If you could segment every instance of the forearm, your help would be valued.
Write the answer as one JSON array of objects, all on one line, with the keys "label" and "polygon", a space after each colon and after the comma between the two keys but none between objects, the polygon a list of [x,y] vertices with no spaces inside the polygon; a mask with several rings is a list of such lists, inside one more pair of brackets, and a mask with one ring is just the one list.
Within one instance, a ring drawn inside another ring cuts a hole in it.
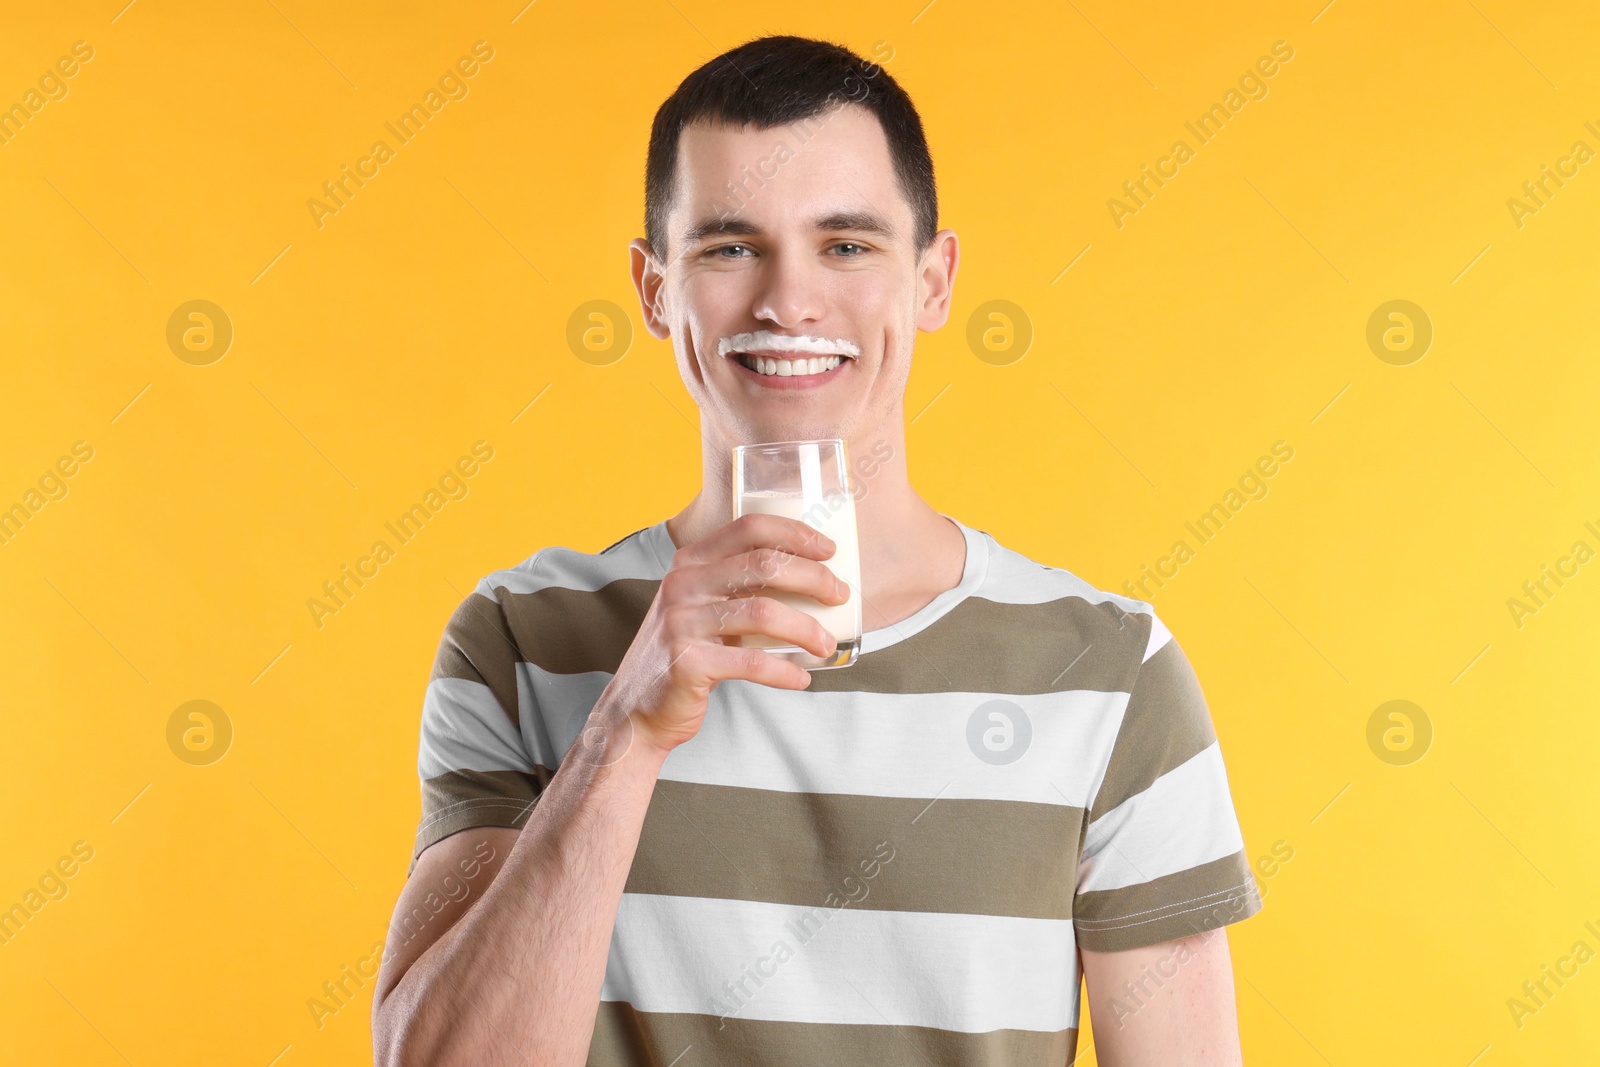
[{"label": "forearm", "polygon": [[626,752],[613,762],[583,759],[584,739],[580,738],[539,800],[499,872],[476,905],[415,961],[381,1005],[377,1033],[380,1065],[477,1063],[499,1061],[564,1067],[583,1063],[591,1040],[616,913],[665,752],[652,745],[634,743],[627,727],[612,727],[608,741],[612,752],[626,745]]}]

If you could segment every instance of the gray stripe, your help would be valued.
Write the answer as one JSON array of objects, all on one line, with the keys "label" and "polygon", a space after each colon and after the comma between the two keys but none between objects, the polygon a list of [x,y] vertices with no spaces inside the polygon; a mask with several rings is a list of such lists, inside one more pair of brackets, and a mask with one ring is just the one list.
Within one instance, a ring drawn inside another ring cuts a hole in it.
[{"label": "gray stripe", "polygon": [[[1000,604],[982,597],[969,597],[925,629],[880,651],[864,654],[851,668],[815,672],[808,692],[977,693],[1036,694],[1080,689],[1104,692],[1128,692],[1150,633],[1150,617],[1122,613],[1109,603],[1093,604],[1075,597],[1028,605]],[[660,583],[625,578],[588,593],[553,586],[530,594],[499,589],[500,602],[526,659],[551,674],[615,673],[639,629]]]},{"label": "gray stripe", "polygon": [[1243,842],[1229,790],[1220,745],[1215,742],[1193,758],[1159,778],[1155,784],[1088,825],[1084,850],[1093,865],[1080,882],[1088,890],[1112,889],[1149,881],[1242,850]]},{"label": "gray stripe", "polygon": [[458,606],[447,623],[437,650],[431,677],[462,679],[486,684],[514,726],[520,722],[515,673],[515,667],[520,655],[514,637],[498,603],[475,592],[468,595]]},{"label": "gray stripe", "polygon": [[1050,919],[1071,919],[1083,808],[1007,801],[909,798],[782,792],[661,780],[655,787],[625,892],[750,900],[813,908],[833,893],[875,910],[945,912]]},{"label": "gray stripe", "polygon": [[660,584],[656,580],[626,578],[605,583],[596,590],[578,590],[552,585],[534,592],[515,592],[508,586],[499,586],[495,591],[525,660],[551,673],[574,674],[595,671],[615,673],[638,631]]},{"label": "gray stripe", "polygon": [[965,1067],[1017,1067],[1036,1064],[1042,1067],[1059,1067],[1075,1059],[1078,1031],[1076,1027],[1054,1032],[999,1030],[982,1033],[965,1033],[927,1027],[778,1022],[731,1017],[724,1021],[715,1015],[640,1012],[624,1001],[603,1001],[599,1006],[587,1063],[591,1067],[635,1067],[642,1064],[684,1067],[749,1067],[754,1064],[869,1065],[876,1067],[924,1067],[961,1064]]},{"label": "gray stripe", "polygon": [[1177,642],[1169,639],[1139,670],[1105,776],[1090,812],[1091,824],[1133,796],[1149,788],[1162,775],[1184,763],[1216,741],[1210,713],[1192,666]]},{"label": "gray stripe", "polygon": [[[561,547],[546,548],[520,566],[489,575],[478,588],[502,601],[546,593],[559,594],[532,602],[518,612],[507,605],[506,613],[525,650],[537,650],[534,662],[557,673],[615,671],[648,607],[674,549],[661,522],[624,538],[601,553],[588,554]],[[1045,566],[1001,546],[988,534],[960,524],[973,556],[960,587],[970,595],[951,611],[964,613],[959,625],[993,625],[988,619],[1003,618],[1007,634],[1024,634],[1034,653],[1026,662],[1041,671],[1051,664],[1044,685],[1086,651],[1090,652],[1071,672],[1084,671],[1088,688],[1116,683],[1096,681],[1095,660],[1128,643],[1130,628],[1148,641],[1154,612],[1148,603],[1100,590],[1065,569]],[[548,653],[532,637],[546,635],[551,611],[560,619],[575,604],[579,614]],[[581,597],[560,594],[602,593],[604,607],[592,610],[581,606]],[[582,631],[591,649],[573,649],[570,633]],[[975,620],[973,601],[981,598],[990,609]],[[1047,609],[1012,615],[995,606]],[[1035,692],[1047,690],[997,686],[994,692]],[[981,684],[953,684],[947,687],[983,692]],[[949,629],[943,615],[926,626]],[[1106,630],[1106,621],[1114,623],[1115,635]],[[896,626],[879,632],[894,637]],[[818,672],[817,677],[845,672]],[[1001,675],[997,666],[987,673]]]},{"label": "gray stripe", "polygon": [[426,779],[451,770],[531,770],[533,764],[519,729],[506,718],[501,707],[484,684],[457,678],[440,678],[430,682],[424,697],[418,755],[419,778]]},{"label": "gray stripe", "polygon": [[538,797],[551,781],[552,771],[537,766],[532,774],[516,771],[452,771],[422,781],[422,811],[413,850],[412,867],[425,849],[461,830],[486,826],[520,829],[527,821]]},{"label": "gray stripe", "polygon": [[973,595],[954,607],[938,622],[887,649],[861,657],[851,668],[814,672],[808,692],[962,693],[1037,694],[1075,690],[1127,693],[1148,634],[1148,622],[1074,597],[1028,605],[1004,604]]},{"label": "gray stripe", "polygon": [[1244,853],[1240,851],[1213,861],[1143,883],[1117,889],[1080,893],[1075,902],[1078,945],[1087,950],[1109,952],[1172,940],[1240,921],[1260,911],[1263,905]]}]

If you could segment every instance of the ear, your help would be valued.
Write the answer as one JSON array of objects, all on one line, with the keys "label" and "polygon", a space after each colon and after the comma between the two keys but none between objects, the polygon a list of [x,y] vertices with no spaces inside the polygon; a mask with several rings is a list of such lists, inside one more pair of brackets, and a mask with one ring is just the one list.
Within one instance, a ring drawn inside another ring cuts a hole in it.
[{"label": "ear", "polygon": [[959,242],[954,230],[945,229],[939,231],[921,259],[918,282],[919,290],[917,328],[931,332],[943,326],[948,318],[959,261]]},{"label": "ear", "polygon": [[647,331],[658,340],[669,339],[670,333],[664,313],[664,270],[655,258],[644,238],[637,238],[630,243],[631,276],[640,300],[643,320]]}]

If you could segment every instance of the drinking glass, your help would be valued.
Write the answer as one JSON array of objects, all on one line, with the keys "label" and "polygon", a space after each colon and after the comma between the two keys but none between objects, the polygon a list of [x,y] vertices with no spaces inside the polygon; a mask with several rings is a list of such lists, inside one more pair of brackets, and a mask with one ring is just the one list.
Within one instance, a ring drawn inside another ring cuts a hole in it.
[{"label": "drinking glass", "polygon": [[810,596],[768,588],[759,593],[813,616],[836,637],[837,649],[833,657],[819,657],[805,649],[764,634],[739,635],[740,646],[760,648],[809,670],[849,666],[857,660],[862,633],[859,546],[846,443],[842,438],[758,443],[733,448],[732,506],[735,520],[745,513],[776,514],[799,520],[833,540],[837,551],[822,563],[850,589],[849,600],[840,605],[825,605]]}]

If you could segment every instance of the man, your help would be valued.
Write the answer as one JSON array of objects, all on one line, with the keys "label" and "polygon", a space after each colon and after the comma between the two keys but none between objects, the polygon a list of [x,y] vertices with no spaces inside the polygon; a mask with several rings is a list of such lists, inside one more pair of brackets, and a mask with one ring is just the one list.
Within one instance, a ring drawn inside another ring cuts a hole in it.
[{"label": "man", "polygon": [[[747,43],[693,72],[656,113],[647,166],[646,238],[632,243],[632,272],[649,332],[672,342],[679,370],[702,415],[703,489],[681,512],[593,554],[554,546],[483,580],[449,620],[424,702],[420,759],[424,806],[409,880],[396,908],[373,1006],[379,1064],[1065,1064],[1076,1056],[1080,973],[1086,979],[1100,1064],[1223,1064],[1241,1061],[1225,926],[1260,910],[1208,709],[1188,660],[1148,604],[1098,590],[1066,571],[1035,563],[927,504],[908,482],[903,403],[915,335],[946,323],[959,258],[956,234],[939,229],[931,160],[916,110],[887,72],[828,42],[775,36]],[[829,655],[835,641],[813,618],[762,594],[785,590],[836,605],[848,597],[824,563],[835,547],[803,524],[771,515],[729,520],[732,445],[823,437],[847,440],[856,479],[865,637],[856,664],[812,673],[737,641],[762,633]]]}]

